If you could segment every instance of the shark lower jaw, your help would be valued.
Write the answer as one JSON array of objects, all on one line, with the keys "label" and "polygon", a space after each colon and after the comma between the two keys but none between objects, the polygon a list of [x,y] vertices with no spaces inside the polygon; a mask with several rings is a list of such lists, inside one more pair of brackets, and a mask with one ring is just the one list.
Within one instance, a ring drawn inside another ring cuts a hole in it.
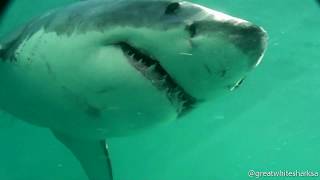
[{"label": "shark lower jaw", "polygon": [[171,103],[176,109],[179,118],[182,116],[194,108],[194,107],[197,102],[196,98],[195,98],[185,91],[170,75],[161,65],[159,61],[146,53],[139,49],[134,47],[126,42],[120,42],[115,44],[117,46],[121,49],[131,65],[136,69],[147,79],[159,90],[164,92]]}]

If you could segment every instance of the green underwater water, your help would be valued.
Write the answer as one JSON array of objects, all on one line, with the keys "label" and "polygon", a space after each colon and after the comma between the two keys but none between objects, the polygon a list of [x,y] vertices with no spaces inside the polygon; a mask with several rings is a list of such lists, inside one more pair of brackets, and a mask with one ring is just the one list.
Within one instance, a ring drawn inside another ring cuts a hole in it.
[{"label": "green underwater water", "polygon": [[[271,0],[267,1],[253,0],[194,0],[193,2],[202,4],[220,11],[249,20],[264,27],[268,31],[270,38],[268,50],[262,64],[251,73],[240,89],[216,100],[203,108],[180,120],[131,136],[119,138],[108,139],[113,167],[115,180],[241,180],[250,179],[247,174],[249,170],[266,171],[288,170],[293,171],[320,171],[320,105],[320,6],[313,0]],[[46,129],[33,126],[0,112],[0,180],[87,180],[85,175],[78,162],[70,152]],[[2,36],[25,22],[32,17],[42,13],[46,10],[77,0],[16,0],[12,5],[0,25],[0,35]],[[296,179],[292,178],[278,177],[265,179]],[[320,179],[315,177],[301,177],[300,179]]]}]

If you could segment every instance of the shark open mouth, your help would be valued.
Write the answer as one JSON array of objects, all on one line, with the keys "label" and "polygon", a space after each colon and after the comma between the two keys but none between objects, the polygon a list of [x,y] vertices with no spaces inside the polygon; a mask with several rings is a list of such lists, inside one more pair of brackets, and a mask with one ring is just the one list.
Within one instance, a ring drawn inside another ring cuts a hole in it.
[{"label": "shark open mouth", "polygon": [[146,78],[151,81],[152,84],[158,89],[165,92],[169,100],[177,109],[178,116],[181,116],[188,112],[193,108],[197,101],[197,100],[185,91],[166,71],[160,64],[160,62],[149,55],[136,48],[125,42],[120,42],[116,44],[122,49],[123,53],[127,56],[130,63]]}]

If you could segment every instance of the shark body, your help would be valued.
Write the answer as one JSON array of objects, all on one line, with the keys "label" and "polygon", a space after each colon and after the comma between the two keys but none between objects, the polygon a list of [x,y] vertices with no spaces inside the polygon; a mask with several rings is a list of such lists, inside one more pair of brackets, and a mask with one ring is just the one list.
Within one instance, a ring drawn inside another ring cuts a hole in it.
[{"label": "shark body", "polygon": [[0,107],[19,118],[35,125],[49,128],[61,142],[67,146],[80,161],[90,180],[112,180],[111,164],[104,139],[108,137],[127,135],[160,123],[172,121],[201,106],[201,102],[213,100],[216,96],[230,91],[239,86],[246,75],[260,63],[266,48],[267,36],[263,29],[247,21],[224,14],[190,2],[174,2],[165,0],[153,1],[142,0],[138,1],[113,1],[95,0],[76,3],[67,7],[51,11],[34,20],[0,44]]}]

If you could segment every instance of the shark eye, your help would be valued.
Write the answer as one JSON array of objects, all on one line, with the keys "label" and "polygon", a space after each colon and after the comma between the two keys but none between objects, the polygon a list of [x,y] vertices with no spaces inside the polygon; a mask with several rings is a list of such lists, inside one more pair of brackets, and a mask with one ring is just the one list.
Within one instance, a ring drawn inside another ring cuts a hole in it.
[{"label": "shark eye", "polygon": [[168,15],[175,14],[176,12],[180,7],[180,3],[176,2],[172,2],[174,3],[170,3],[167,7],[165,11],[165,14]]},{"label": "shark eye", "polygon": [[194,22],[193,24],[187,26],[186,29],[190,34],[191,39],[192,38],[196,36],[197,34],[197,26]]}]

